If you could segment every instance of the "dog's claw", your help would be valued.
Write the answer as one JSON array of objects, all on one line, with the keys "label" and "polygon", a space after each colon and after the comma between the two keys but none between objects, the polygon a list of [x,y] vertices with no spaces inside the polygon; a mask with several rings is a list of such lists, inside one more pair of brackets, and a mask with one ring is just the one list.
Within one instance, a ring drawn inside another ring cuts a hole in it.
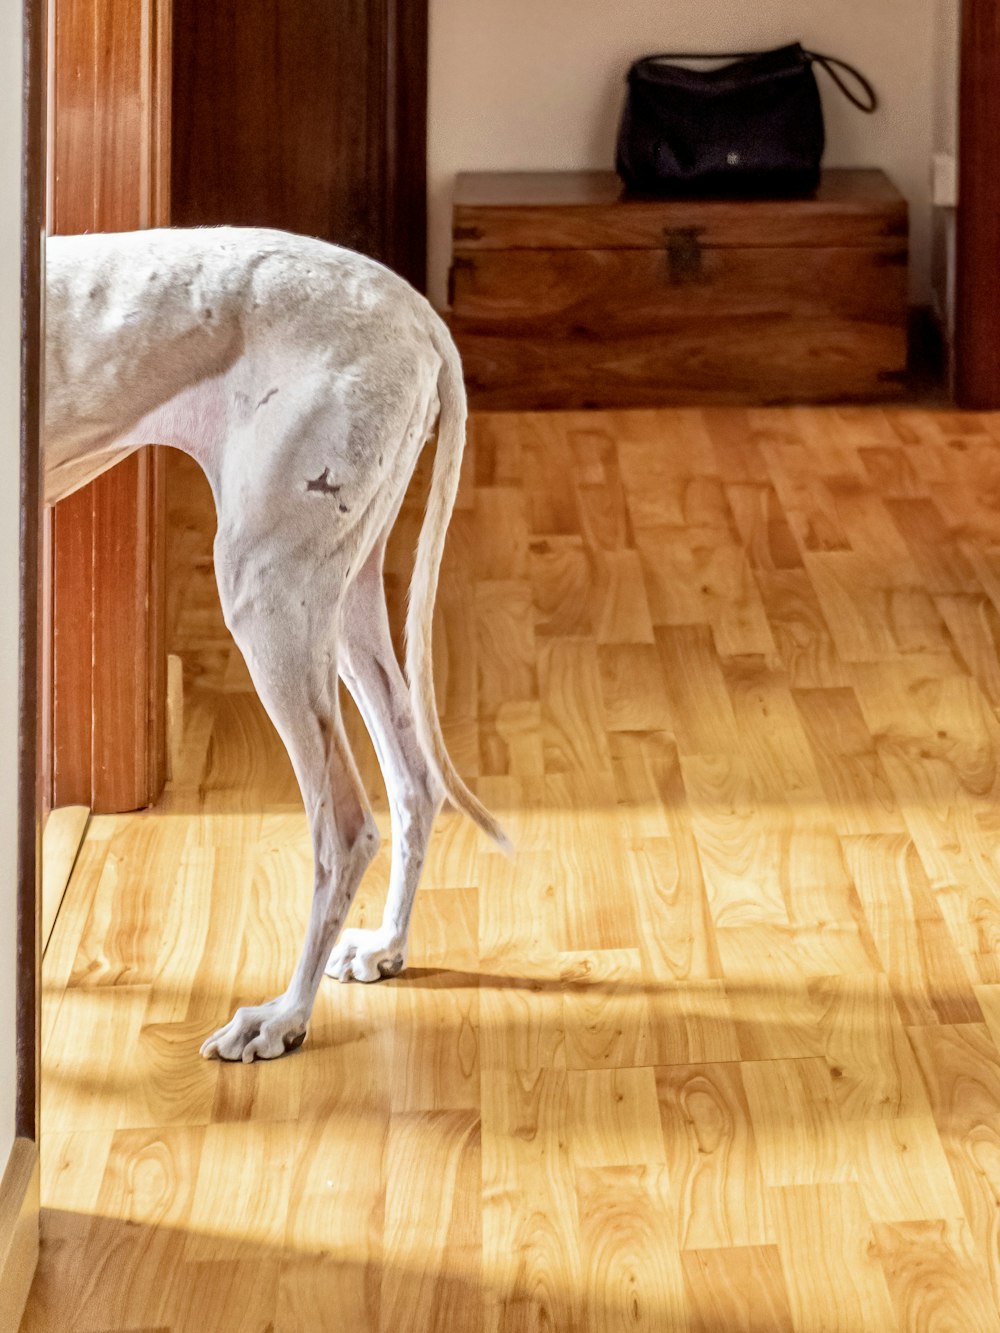
[{"label": "dog's claw", "polygon": [[396,938],[377,930],[348,929],[344,931],[329,959],[325,969],[326,974],[342,982],[354,980],[370,983],[398,975],[405,967],[405,946]]},{"label": "dog's claw", "polygon": [[239,1009],[230,1022],[211,1035],[202,1045],[201,1054],[205,1059],[217,1058],[224,1061],[250,1063],[257,1059],[267,1060],[277,1058],[301,1046],[307,1034],[307,1023],[298,1011],[283,1008],[278,1000],[263,1005]]}]

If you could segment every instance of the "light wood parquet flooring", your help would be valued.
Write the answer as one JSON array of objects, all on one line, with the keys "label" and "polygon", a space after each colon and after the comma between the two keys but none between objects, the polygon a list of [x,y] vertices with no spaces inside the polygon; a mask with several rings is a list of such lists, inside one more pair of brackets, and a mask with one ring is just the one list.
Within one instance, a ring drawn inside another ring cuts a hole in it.
[{"label": "light wood parquet flooring", "polygon": [[[200,1061],[198,1042],[235,1007],[281,988],[300,944],[310,891],[308,838],[290,768],[221,623],[209,563],[210,508],[204,486],[182,458],[173,461],[171,639],[186,661],[185,727],[173,784],[154,812],[92,821],[45,959],[43,1103],[44,1248],[24,1333],[417,1331],[630,1330],[782,1333],[998,1330],[1000,1285],[1000,418],[917,411],[795,409],[476,417],[449,544],[436,624],[441,708],[457,764],[506,823],[519,851],[509,863],[454,814],[441,816],[416,911],[410,966],[399,979],[372,987],[323,985],[308,1043],[282,1062],[245,1067]],[[420,518],[416,501],[403,510],[387,573],[398,607]],[[377,919],[390,861],[386,846],[359,892],[354,923]],[[373,756],[352,717],[363,769],[388,827]]]}]

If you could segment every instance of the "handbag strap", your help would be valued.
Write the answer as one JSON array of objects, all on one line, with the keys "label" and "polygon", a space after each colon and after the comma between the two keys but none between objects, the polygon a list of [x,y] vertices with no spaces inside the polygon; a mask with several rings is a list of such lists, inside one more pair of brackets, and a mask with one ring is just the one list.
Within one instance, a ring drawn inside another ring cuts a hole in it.
[{"label": "handbag strap", "polygon": [[[873,86],[857,68],[837,58],[810,51],[805,51],[807,58],[823,67],[847,99],[857,108],[866,114],[873,114],[879,106],[878,97]],[[864,94],[864,100],[849,86],[837,70],[843,70],[857,82]]]},{"label": "handbag strap", "polygon": [[[874,114],[879,104],[877,93],[871,83],[857,68],[838,58],[803,49],[803,54],[808,61],[822,66],[846,98],[857,108],[866,114]],[[636,64],[644,64],[664,60],[737,60],[748,59],[767,53],[756,51],[752,52],[720,53],[662,53],[646,56]],[[864,93],[864,100],[853,90],[838,71],[842,69],[854,79]]]}]

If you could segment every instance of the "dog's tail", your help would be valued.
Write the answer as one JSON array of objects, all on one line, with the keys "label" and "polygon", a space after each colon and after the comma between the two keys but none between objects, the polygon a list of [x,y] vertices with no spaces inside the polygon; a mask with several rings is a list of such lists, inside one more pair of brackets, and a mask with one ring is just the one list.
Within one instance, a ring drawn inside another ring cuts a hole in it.
[{"label": "dog's tail", "polygon": [[458,490],[466,427],[467,409],[460,356],[444,324],[434,328],[432,339],[442,361],[438,382],[440,407],[437,444],[425,517],[418,540],[406,622],[406,669],[418,737],[425,756],[436,773],[451,803],[466,814],[509,855],[513,848],[499,824],[461,779],[447,750],[439,721],[434,688],[432,649],[432,621],[439,574],[448,526]]}]

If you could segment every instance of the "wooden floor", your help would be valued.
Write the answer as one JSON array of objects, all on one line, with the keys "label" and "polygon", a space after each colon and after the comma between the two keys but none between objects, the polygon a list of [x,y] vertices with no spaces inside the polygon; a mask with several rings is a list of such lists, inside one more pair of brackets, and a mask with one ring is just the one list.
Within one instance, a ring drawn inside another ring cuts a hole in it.
[{"label": "wooden floor", "polygon": [[[278,1063],[231,1067],[198,1059],[198,1042],[236,1007],[282,988],[302,936],[310,888],[308,838],[289,766],[220,623],[206,552],[211,516],[200,480],[175,463],[172,636],[187,665],[186,728],[174,784],[154,813],[92,820],[45,962],[43,1255],[24,1330],[340,1331],[699,1330],[703,1333],[929,1330],[982,1333],[1000,1326],[1000,418],[878,410],[725,411],[478,417],[449,546],[437,626],[441,698],[453,754],[517,840],[509,863],[454,814],[442,816],[416,911],[411,963],[402,978],[372,987],[324,984],[307,1045]],[[377,920],[390,862],[385,847],[361,889],[354,922]],[[420,516],[404,510],[388,575],[397,604]]]}]

